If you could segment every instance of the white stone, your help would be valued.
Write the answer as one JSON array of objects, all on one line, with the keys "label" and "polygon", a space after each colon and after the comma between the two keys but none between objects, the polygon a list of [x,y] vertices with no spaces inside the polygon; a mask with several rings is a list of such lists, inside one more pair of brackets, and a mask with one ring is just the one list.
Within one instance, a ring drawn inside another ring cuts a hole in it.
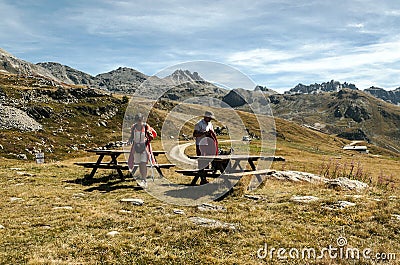
[{"label": "white stone", "polygon": [[210,228],[223,228],[232,230],[236,230],[236,226],[234,224],[222,222],[217,220],[200,217],[190,217],[189,220],[190,220],[194,223],[200,226]]},{"label": "white stone", "polygon": [[131,211],[122,209],[122,210],[119,211],[119,213],[125,214],[129,214],[133,212]]},{"label": "white stone", "polygon": [[0,229],[4,229],[6,228],[2,225],[0,225]]},{"label": "white stone", "polygon": [[331,179],[325,179],[324,181],[328,187],[333,188],[338,188],[350,190],[357,190],[359,191],[368,188],[368,184],[365,183],[360,181],[356,180],[349,179],[345,177],[339,177],[341,178]]},{"label": "white stone", "polygon": [[260,195],[244,195],[244,197],[252,200],[258,200],[262,199],[262,196]]},{"label": "white stone", "polygon": [[356,203],[349,202],[347,201],[338,201],[338,203],[339,207],[344,208],[348,207],[352,207],[356,205]]},{"label": "white stone", "polygon": [[331,205],[324,206],[324,208],[328,209],[329,210],[340,210],[348,207],[352,207],[356,205],[356,204],[351,202],[345,201],[339,201]]},{"label": "white stone", "polygon": [[400,215],[396,214],[392,214],[392,218],[393,217],[398,220],[400,221]]},{"label": "white stone", "polygon": [[11,197],[10,200],[11,202],[24,201],[24,199],[17,197]]},{"label": "white stone", "polygon": [[181,215],[184,215],[185,213],[183,210],[179,209],[173,209],[173,213]]},{"label": "white stone", "polygon": [[219,206],[207,203],[204,203],[202,204],[197,207],[199,211],[226,211],[226,208],[222,206]]},{"label": "white stone", "polygon": [[292,201],[306,203],[313,202],[319,200],[319,198],[314,196],[295,196],[297,195],[291,197],[291,199]]},{"label": "white stone", "polygon": [[87,196],[83,193],[77,193],[73,194],[73,197],[81,198]]},{"label": "white stone", "polygon": [[117,231],[111,231],[107,233],[107,237],[108,236],[114,237],[116,235],[121,234]]},{"label": "white stone", "polygon": [[134,198],[124,198],[126,199],[121,199],[120,202],[131,203],[131,204],[140,206],[144,204],[144,201],[142,199]]}]

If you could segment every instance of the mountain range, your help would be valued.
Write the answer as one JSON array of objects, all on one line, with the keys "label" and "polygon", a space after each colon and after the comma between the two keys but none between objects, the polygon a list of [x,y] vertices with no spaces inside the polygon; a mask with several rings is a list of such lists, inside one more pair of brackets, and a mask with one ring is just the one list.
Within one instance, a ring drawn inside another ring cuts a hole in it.
[{"label": "mountain range", "polygon": [[[91,75],[62,64],[54,62],[47,62],[34,64],[19,59],[2,49],[0,49],[0,71],[5,71],[12,73],[26,75],[37,75],[42,76],[63,84],[88,86],[90,88],[98,88],[115,93],[132,94],[150,77],[132,68],[122,67],[106,73],[102,73],[95,76]],[[228,98],[235,98],[227,94],[231,92],[220,88],[216,89],[216,86],[203,80],[198,73],[191,73],[186,70],[178,70],[169,77],[168,84],[182,85],[183,82],[193,83],[193,81],[199,82],[194,90],[200,91],[204,84],[209,87],[199,94],[213,93],[215,89],[216,97],[222,99],[224,96]],[[285,92],[285,94],[312,94],[324,92],[336,92],[342,89],[346,88],[354,90],[358,90],[356,85],[346,82],[342,83],[333,80],[319,84],[318,83],[307,85],[299,84]],[[378,98],[393,104],[400,104],[400,87],[391,91],[376,87],[371,87],[363,90]],[[178,92],[182,92],[182,88],[177,91],[169,91],[169,99],[180,99],[181,97]],[[263,86],[256,86],[254,90],[260,90],[269,94],[276,94],[276,92]],[[249,97],[248,93],[244,92],[247,98]]]},{"label": "mountain range", "polygon": [[[400,88],[393,91],[387,91],[380,88],[372,87],[363,91],[358,89],[354,84],[342,83],[333,80],[320,84],[305,85],[299,84],[282,95],[264,86],[256,86],[254,90],[248,90],[240,88],[229,90],[222,88],[204,80],[198,73],[182,69],[178,69],[170,75],[163,78],[148,76],[134,69],[122,67],[110,72],[93,76],[64,65],[57,63],[42,63],[34,64],[18,59],[0,48],[0,72],[11,73],[26,79],[35,81],[29,86],[58,87],[57,97],[65,98],[67,94],[76,93],[82,95],[95,89],[100,89],[99,91],[153,98],[162,95],[163,100],[181,101],[190,98],[207,96],[218,100],[236,109],[247,111],[269,103],[273,115],[330,134],[335,134],[351,140],[365,140],[396,152],[400,152],[400,107],[395,105],[399,103]],[[43,105],[41,109],[21,109],[34,119],[37,115],[37,111],[41,116],[45,116],[47,110]],[[81,89],[78,91],[65,92],[66,87]]]}]

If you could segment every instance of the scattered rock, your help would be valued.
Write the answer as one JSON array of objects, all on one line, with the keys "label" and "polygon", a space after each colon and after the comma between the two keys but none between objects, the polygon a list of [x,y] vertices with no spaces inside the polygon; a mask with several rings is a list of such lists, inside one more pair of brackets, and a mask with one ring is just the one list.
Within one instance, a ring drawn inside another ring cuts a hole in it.
[{"label": "scattered rock", "polygon": [[26,154],[19,154],[18,153],[17,158],[23,160],[27,160],[27,158]]},{"label": "scattered rock", "polygon": [[236,230],[236,226],[233,224],[229,223],[225,223],[217,220],[200,217],[190,217],[189,220],[198,225],[203,227],[212,228],[222,228],[232,230]]},{"label": "scattered rock", "polygon": [[12,202],[24,201],[24,199],[17,197],[11,197],[10,200]]},{"label": "scattered rock", "polygon": [[18,175],[27,176],[33,176],[35,175],[24,171],[18,171],[16,172]]},{"label": "scattered rock", "polygon": [[142,199],[134,198],[127,198],[125,199],[121,199],[120,202],[124,202],[133,204],[134,205],[140,206],[144,204],[144,201]]},{"label": "scattered rock", "polygon": [[109,232],[105,235],[112,237],[114,237],[116,235],[121,234],[117,231],[111,231]]},{"label": "scattered rock", "polygon": [[339,201],[333,204],[324,206],[324,208],[331,210],[340,210],[348,207],[352,207],[356,205],[356,204],[351,202],[345,201]]},{"label": "scattered rock", "polygon": [[307,182],[319,182],[324,180],[325,179],[317,175],[311,173],[295,171],[273,171],[267,176],[280,180],[284,180],[298,182],[302,181]]},{"label": "scattered rock", "polygon": [[340,177],[340,178],[330,180],[328,179],[325,181],[326,185],[330,188],[337,188],[349,190],[362,190],[366,188],[368,188],[368,184],[365,183],[357,180],[352,180],[344,177]]},{"label": "scattered rock", "polygon": [[2,146],[0,143],[0,150],[4,150],[3,144]]},{"label": "scattered rock", "polygon": [[73,210],[73,207],[69,206],[56,206],[58,207],[54,207],[51,209],[56,210]]},{"label": "scattered rock", "polygon": [[173,213],[181,215],[184,215],[186,213],[182,210],[178,209],[173,209]]},{"label": "scattered rock", "polygon": [[280,180],[292,181],[297,182],[307,182],[311,183],[316,182],[321,182],[326,183],[327,187],[332,188],[336,188],[346,190],[355,190],[359,191],[368,188],[368,184],[357,180],[353,180],[343,177],[335,179],[328,179],[311,173],[295,171],[272,171],[266,175],[269,177]]},{"label": "scattered rock", "polygon": [[226,211],[226,208],[222,206],[219,206],[207,203],[204,203],[202,204],[197,207],[199,211]]},{"label": "scattered rock", "polygon": [[400,220],[400,215],[396,214],[392,214],[392,216],[393,218],[398,220],[399,222]]},{"label": "scattered rock", "polygon": [[17,108],[9,106],[0,105],[0,129],[16,129],[22,131],[36,131],[42,129],[42,125],[32,118],[25,112]]},{"label": "scattered rock", "polygon": [[292,196],[291,200],[297,202],[306,203],[313,202],[319,200],[319,198],[314,196]]},{"label": "scattered rock", "polygon": [[86,196],[84,193],[76,193],[72,195],[74,196],[72,197],[78,198],[82,198]]},{"label": "scattered rock", "polygon": [[260,195],[244,195],[244,197],[252,200],[261,200],[263,197]]},{"label": "scattered rock", "polygon": [[0,225],[0,229],[4,229],[6,228],[2,225]]},{"label": "scattered rock", "polygon": [[22,170],[22,168],[12,167],[14,168],[10,168],[10,170],[13,170],[18,171]]},{"label": "scattered rock", "polygon": [[126,214],[130,214],[133,212],[131,211],[122,209],[122,210],[119,211],[119,213]]}]

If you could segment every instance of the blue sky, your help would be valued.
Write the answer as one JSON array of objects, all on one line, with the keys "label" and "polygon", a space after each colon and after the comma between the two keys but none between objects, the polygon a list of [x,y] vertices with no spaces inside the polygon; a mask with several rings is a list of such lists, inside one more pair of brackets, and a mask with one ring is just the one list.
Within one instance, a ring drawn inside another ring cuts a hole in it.
[{"label": "blue sky", "polygon": [[115,69],[120,66],[132,67],[151,76],[166,67],[179,63],[195,60],[208,60],[226,64],[236,68],[253,79],[255,83],[268,86],[281,92],[301,83],[307,84],[332,80],[355,83],[361,90],[373,85],[389,89],[393,89],[400,86],[400,11],[400,0],[372,1],[313,0],[239,1],[142,1],[46,0],[22,1],[0,0],[0,47],[20,58],[32,62],[55,61],[94,75]]}]

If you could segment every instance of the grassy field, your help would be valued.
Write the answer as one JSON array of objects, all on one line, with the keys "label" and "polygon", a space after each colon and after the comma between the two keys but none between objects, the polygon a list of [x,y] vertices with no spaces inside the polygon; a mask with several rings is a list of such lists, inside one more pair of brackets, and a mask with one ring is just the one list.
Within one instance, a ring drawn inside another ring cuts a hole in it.
[{"label": "grassy field", "polygon": [[[269,179],[251,194],[262,196],[258,201],[245,198],[245,180],[237,186],[229,196],[213,204],[225,207],[226,211],[201,211],[195,207],[181,207],[167,204],[154,198],[145,191],[138,189],[134,180],[119,181],[115,172],[100,171],[93,182],[82,182],[82,178],[89,172],[73,165],[77,159],[39,165],[4,158],[0,159],[1,218],[0,241],[1,247],[0,264],[247,264],[328,264],[373,264],[371,260],[321,259],[290,259],[283,261],[276,257],[261,259],[257,258],[257,251],[267,244],[269,248],[313,248],[319,250],[329,245],[336,246],[337,237],[343,236],[347,239],[348,247],[363,249],[370,248],[373,253],[397,253],[397,260],[386,261],[390,264],[399,264],[400,254],[400,221],[392,214],[400,214],[400,197],[398,172],[400,172],[399,158],[385,154],[380,157],[369,155],[357,155],[342,152],[336,143],[337,139],[316,132],[307,142],[285,137],[286,141],[278,138],[277,154],[285,156],[288,161],[274,163],[273,169],[304,170],[318,174],[326,164],[359,162],[370,182],[370,188],[362,192],[331,190],[321,184],[292,183]],[[237,229],[219,228],[206,228],[195,225],[188,218],[194,216],[209,218],[234,224]],[[340,210],[330,210],[324,207],[343,200],[356,203],[356,207],[350,207]],[[320,199],[310,203],[298,203],[291,200],[294,195],[314,195]],[[141,198],[146,202],[140,207],[119,202],[123,198]],[[392,176],[390,184],[380,183],[381,176]],[[326,144],[315,149],[315,137]],[[174,214],[175,207],[185,211],[184,215]],[[106,236],[111,231],[119,231],[116,236]],[[85,160],[95,160],[93,156]],[[278,128],[285,125],[277,123]]]},{"label": "grassy field", "polygon": [[[196,207],[183,207],[166,203],[157,199],[138,187],[136,182],[130,178],[123,181],[118,179],[116,172],[99,170],[93,181],[83,181],[84,177],[91,171],[72,164],[78,161],[95,161],[96,157],[88,156],[84,149],[105,145],[110,141],[121,140],[122,121],[127,102],[123,97],[106,95],[96,98],[83,98],[74,103],[66,104],[40,97],[26,103],[28,107],[48,107],[53,109],[52,117],[40,119],[45,129],[36,133],[5,130],[0,131],[0,138],[3,148],[0,152],[0,264],[365,264],[375,264],[380,262],[367,259],[349,260],[337,258],[309,259],[295,259],[279,260],[275,251],[273,257],[257,258],[257,251],[267,245],[269,250],[273,248],[297,249],[312,248],[319,251],[330,246],[336,247],[338,237],[346,237],[348,247],[361,249],[371,248],[371,256],[377,253],[396,253],[396,259],[386,260],[385,264],[400,264],[400,155],[368,143],[370,154],[359,154],[341,150],[349,141],[305,128],[294,123],[275,118],[277,141],[275,155],[286,157],[286,161],[273,163],[272,168],[276,170],[293,170],[310,172],[330,178],[347,177],[367,182],[370,188],[360,192],[331,189],[321,184],[295,183],[268,179],[254,191],[250,192],[245,189],[250,177],[244,177],[227,197],[211,204],[224,207],[222,211],[202,211]],[[8,98],[23,98],[34,84],[26,83],[16,85],[15,76],[10,79],[0,79],[0,90]],[[159,102],[148,121],[160,132],[162,122],[174,106],[172,102]],[[191,221],[190,217],[203,217],[233,224],[236,229],[199,227]],[[46,163],[41,165],[33,163],[33,155],[26,150],[51,148],[53,152],[46,152]],[[237,112],[250,130],[257,132],[258,128],[254,116],[245,112]],[[177,174],[171,169],[166,172],[167,177],[178,183],[187,184],[191,179]],[[316,196],[319,200],[308,203],[293,202],[292,196]],[[190,134],[195,120],[182,121],[181,133]],[[139,198],[144,200],[142,207],[120,202],[124,198]],[[340,201],[353,202],[355,206],[342,209],[330,210]],[[249,149],[254,152],[260,150],[260,141],[253,141]],[[41,94],[52,93],[54,87],[36,88]],[[19,153],[28,154],[28,160],[12,159]],[[157,140],[153,144],[154,150],[162,149],[161,141]],[[258,195],[258,200],[249,199],[243,195]],[[107,127],[97,125],[99,121],[107,121]],[[173,213],[176,208],[183,210],[184,214]],[[191,145],[186,152],[193,153],[195,149]],[[119,231],[114,237],[107,234],[113,231]],[[22,101],[17,107],[25,107]],[[159,162],[167,162],[160,157]]]}]

